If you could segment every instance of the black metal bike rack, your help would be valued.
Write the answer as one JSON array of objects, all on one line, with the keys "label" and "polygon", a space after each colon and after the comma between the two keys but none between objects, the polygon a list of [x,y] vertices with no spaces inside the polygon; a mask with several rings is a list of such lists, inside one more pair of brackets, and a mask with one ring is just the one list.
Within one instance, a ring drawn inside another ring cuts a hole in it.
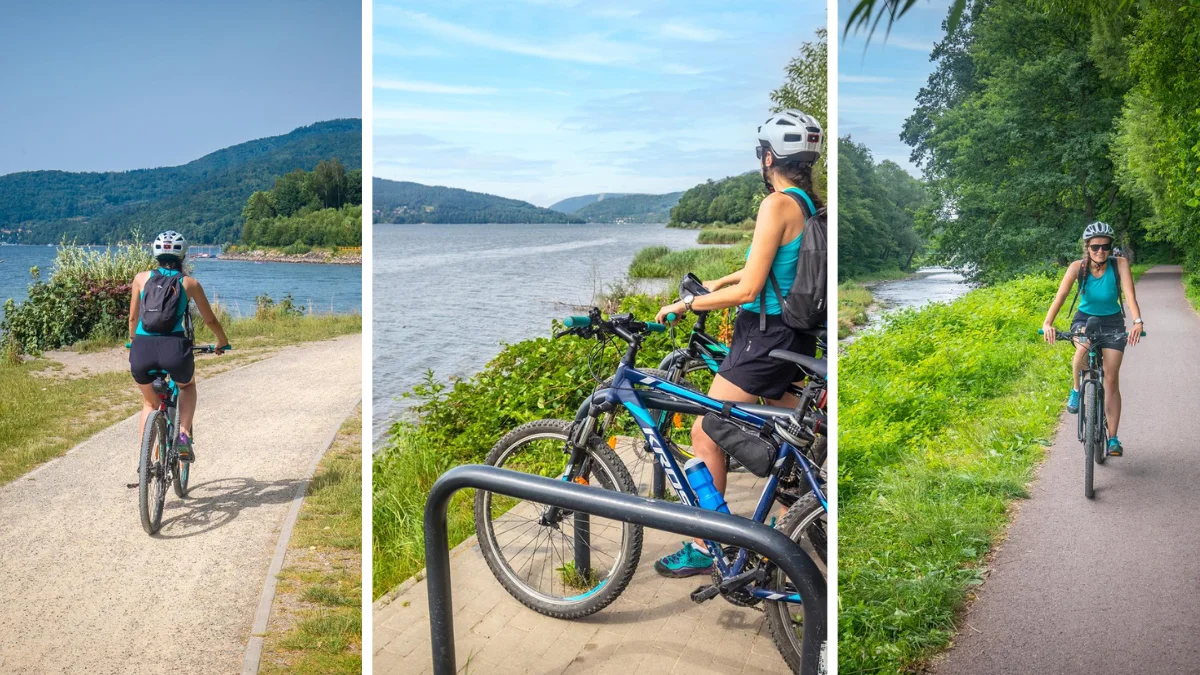
[{"label": "black metal bike rack", "polygon": [[473,488],[651,528],[704,539],[751,550],[771,560],[789,577],[804,601],[806,611],[802,650],[804,672],[815,674],[827,639],[826,585],[813,581],[822,578],[820,570],[795,542],[775,529],[739,516],[545,478],[484,465],[466,465],[452,469],[441,476],[431,489],[424,515],[424,530],[433,668],[434,675],[454,675],[456,671],[447,520],[447,510],[450,499],[460,489]]}]

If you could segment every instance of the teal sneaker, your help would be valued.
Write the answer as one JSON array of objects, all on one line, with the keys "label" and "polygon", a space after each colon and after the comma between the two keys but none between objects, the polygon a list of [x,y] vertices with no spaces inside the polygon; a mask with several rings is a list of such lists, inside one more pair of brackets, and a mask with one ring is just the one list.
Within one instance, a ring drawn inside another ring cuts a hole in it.
[{"label": "teal sneaker", "polygon": [[1071,389],[1067,405],[1067,410],[1069,414],[1078,414],[1080,398],[1080,394],[1078,390]]},{"label": "teal sneaker", "polygon": [[672,578],[680,578],[703,574],[708,574],[714,562],[713,558],[706,553],[699,550],[690,542],[684,542],[681,550],[657,560],[653,566],[660,575]]},{"label": "teal sneaker", "polygon": [[1117,437],[1113,436],[1108,440],[1107,453],[1108,456],[1119,457],[1123,455],[1123,448]]}]

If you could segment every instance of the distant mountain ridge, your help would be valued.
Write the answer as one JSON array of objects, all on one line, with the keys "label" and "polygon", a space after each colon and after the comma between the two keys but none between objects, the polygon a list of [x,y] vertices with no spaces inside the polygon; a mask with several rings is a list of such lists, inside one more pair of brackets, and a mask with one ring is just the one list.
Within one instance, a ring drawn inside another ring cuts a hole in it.
[{"label": "distant mountain ridge", "polygon": [[27,243],[55,243],[65,236],[81,243],[109,243],[128,239],[135,229],[145,237],[163,229],[181,229],[190,240],[199,243],[224,243],[237,240],[242,222],[241,212],[251,193],[272,188],[275,178],[296,169],[311,171],[320,160],[338,158],[348,169],[361,168],[362,126],[360,118],[319,122],[281,135],[244,142],[209,154],[181,166],[113,172],[28,171],[0,176],[0,241]]},{"label": "distant mountain ridge", "polygon": [[375,222],[401,224],[426,223],[458,224],[513,223],[584,223],[584,219],[553,210],[535,206],[527,202],[456,188],[430,186],[412,182],[373,178],[373,207]]},{"label": "distant mountain ridge", "polygon": [[624,196],[630,193],[598,193],[567,198],[555,203],[548,207],[552,210],[570,214],[574,213],[580,209],[599,201]]},{"label": "distant mountain ridge", "polygon": [[585,219],[589,222],[606,223],[622,222],[631,223],[665,223],[669,221],[671,209],[678,203],[683,191],[659,195],[649,194],[629,194],[608,197],[591,203],[577,210],[574,215]]}]

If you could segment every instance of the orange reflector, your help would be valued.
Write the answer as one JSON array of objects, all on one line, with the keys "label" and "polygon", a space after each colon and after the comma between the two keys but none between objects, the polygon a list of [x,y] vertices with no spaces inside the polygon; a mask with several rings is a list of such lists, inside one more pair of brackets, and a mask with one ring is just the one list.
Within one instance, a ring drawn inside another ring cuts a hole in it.
[{"label": "orange reflector", "polygon": [[587,479],[583,477],[575,477],[574,482],[585,486],[589,485],[589,483]]},{"label": "orange reflector", "polygon": [[682,419],[681,414],[675,413],[673,416],[673,424],[674,428],[678,429],[682,429],[683,427]]},{"label": "orange reflector", "polygon": [[610,448],[615,450],[616,445],[617,441],[617,437],[614,435],[607,438],[607,444]]}]

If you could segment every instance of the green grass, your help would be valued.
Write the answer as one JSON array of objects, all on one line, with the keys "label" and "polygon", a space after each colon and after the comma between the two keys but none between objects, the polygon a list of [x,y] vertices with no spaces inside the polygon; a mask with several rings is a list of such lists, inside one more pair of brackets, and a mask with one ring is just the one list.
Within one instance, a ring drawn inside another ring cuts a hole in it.
[{"label": "green grass", "polygon": [[362,669],[361,642],[361,609],[362,445],[361,434],[362,416],[361,407],[342,426],[334,444],[322,459],[311,482],[289,545],[286,564],[279,576],[280,581],[264,646],[262,673],[359,673]]},{"label": "green grass", "polygon": [[724,248],[700,248],[671,251],[666,246],[654,246],[643,249],[636,254],[629,268],[629,277],[634,278],[658,278],[679,279],[690,271],[702,279],[717,279],[741,267],[744,262],[748,243]]},{"label": "green grass", "polygon": [[[72,379],[53,375],[57,363],[45,359],[37,359],[16,365],[0,359],[0,485],[11,481],[39,465],[62,454],[87,438],[136,412],[140,406],[140,398],[128,372],[107,373]],[[231,343],[249,350],[238,349],[221,358],[197,358],[197,368],[199,375],[223,369],[250,358],[261,356],[262,349],[329,338],[361,331],[361,317],[356,315],[305,317],[275,321],[235,320],[226,324]],[[105,347],[118,346],[124,342],[89,341],[74,347],[85,353]],[[212,342],[214,337],[204,329],[197,329],[197,342]]]},{"label": "green grass", "polygon": [[863,285],[852,281],[848,281],[838,286],[838,339],[844,338],[859,326],[866,324],[868,320],[867,311],[873,302],[873,297],[869,290]]},{"label": "green grass", "polygon": [[[450,455],[423,442],[420,433],[400,427],[393,433],[389,445],[375,457],[373,471],[373,597],[378,598],[425,567],[423,517],[426,499],[433,484],[441,474],[458,464]],[[474,534],[473,505],[473,490],[462,490],[452,498],[448,513],[450,546],[454,546]]]},{"label": "green grass", "polygon": [[750,239],[753,232],[740,229],[716,228],[705,228],[700,231],[697,237],[697,244],[707,245],[734,244]]},{"label": "green grass", "polygon": [[1036,333],[1057,285],[1055,278],[1033,277],[971,292],[956,302],[890,314],[880,331],[866,335],[848,348],[839,362],[839,671],[845,673],[908,673],[950,643],[969,592],[980,583],[984,556],[1003,533],[1011,500],[1027,496],[1027,485],[1055,429],[1068,389],[1069,350],[1045,345]]}]

